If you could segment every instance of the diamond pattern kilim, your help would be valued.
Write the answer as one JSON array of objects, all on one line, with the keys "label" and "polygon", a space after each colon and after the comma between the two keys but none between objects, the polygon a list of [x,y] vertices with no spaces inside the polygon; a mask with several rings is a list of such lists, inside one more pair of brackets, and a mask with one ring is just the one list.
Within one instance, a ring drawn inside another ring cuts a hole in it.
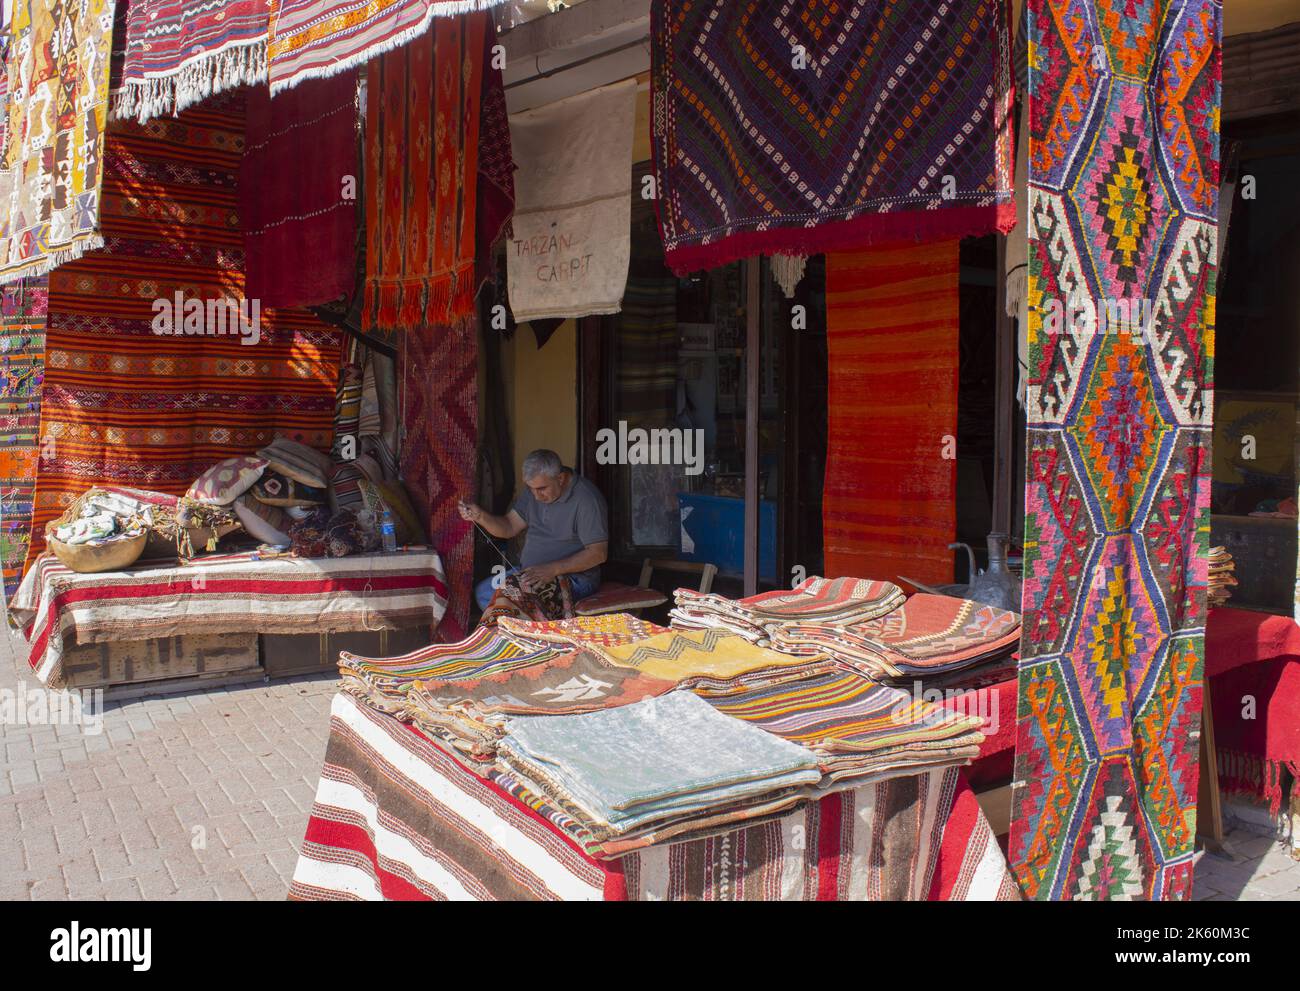
[{"label": "diamond pattern kilim", "polygon": [[1029,42],[1028,419],[1023,621],[1010,860],[1027,898],[1107,900],[1187,898],[1191,890],[1203,670],[1217,210],[1222,3],[1217,0],[1026,0]]}]

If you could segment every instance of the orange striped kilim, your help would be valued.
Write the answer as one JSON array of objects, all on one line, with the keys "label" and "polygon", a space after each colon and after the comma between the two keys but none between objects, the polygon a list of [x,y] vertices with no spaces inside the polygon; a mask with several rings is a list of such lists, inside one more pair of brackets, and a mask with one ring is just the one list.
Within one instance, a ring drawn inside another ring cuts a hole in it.
[{"label": "orange striped kilim", "polygon": [[101,222],[107,245],[51,273],[45,375],[39,436],[41,443],[28,567],[44,546],[44,526],[91,485],[108,482],[180,495],[211,464],[235,454],[248,454],[283,434],[325,451],[331,446],[334,397],[341,351],[340,334],[305,310],[261,310],[259,343],[243,344],[240,334],[163,336],[154,332],[155,299],[241,299],[244,291],[242,238],[236,196],[244,138],[243,100],[225,95],[173,117],[114,125],[107,136]]},{"label": "orange striped kilim", "polygon": [[901,575],[923,581],[951,582],[953,553],[946,548],[955,536],[955,438],[958,390],[958,239],[827,254],[828,395],[828,453],[823,500],[825,575],[894,580]]}]

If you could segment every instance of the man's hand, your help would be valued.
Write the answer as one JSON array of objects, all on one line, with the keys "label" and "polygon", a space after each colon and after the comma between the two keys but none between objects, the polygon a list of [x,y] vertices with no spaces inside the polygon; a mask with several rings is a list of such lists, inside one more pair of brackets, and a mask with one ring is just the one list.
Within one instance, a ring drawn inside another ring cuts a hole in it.
[{"label": "man's hand", "polygon": [[550,565],[537,565],[521,570],[516,574],[521,586],[525,591],[532,592],[535,588],[556,577],[556,573]]},{"label": "man's hand", "polygon": [[480,523],[483,514],[483,510],[475,504],[465,502],[464,500],[458,500],[457,504],[457,508],[462,519],[476,523]]}]

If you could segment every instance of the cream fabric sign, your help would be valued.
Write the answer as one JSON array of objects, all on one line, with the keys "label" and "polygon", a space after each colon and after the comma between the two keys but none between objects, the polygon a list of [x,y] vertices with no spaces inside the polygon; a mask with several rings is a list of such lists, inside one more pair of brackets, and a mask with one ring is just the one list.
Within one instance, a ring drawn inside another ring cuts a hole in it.
[{"label": "cream fabric sign", "polygon": [[513,238],[507,245],[507,269],[510,305],[516,322],[542,318],[571,318],[620,312],[630,254],[631,162],[636,90],[636,80],[627,80],[510,117],[512,152],[517,165]]}]

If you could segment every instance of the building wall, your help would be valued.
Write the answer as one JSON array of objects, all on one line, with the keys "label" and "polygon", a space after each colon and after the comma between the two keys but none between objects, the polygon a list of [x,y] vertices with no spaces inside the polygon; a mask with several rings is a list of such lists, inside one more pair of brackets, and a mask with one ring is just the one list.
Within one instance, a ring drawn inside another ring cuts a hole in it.
[{"label": "building wall", "polygon": [[503,370],[507,385],[508,404],[516,470],[527,453],[538,448],[549,448],[556,451],[566,464],[574,464],[577,453],[578,407],[576,321],[568,320],[557,329],[540,351],[531,327],[522,323],[503,348]]}]

